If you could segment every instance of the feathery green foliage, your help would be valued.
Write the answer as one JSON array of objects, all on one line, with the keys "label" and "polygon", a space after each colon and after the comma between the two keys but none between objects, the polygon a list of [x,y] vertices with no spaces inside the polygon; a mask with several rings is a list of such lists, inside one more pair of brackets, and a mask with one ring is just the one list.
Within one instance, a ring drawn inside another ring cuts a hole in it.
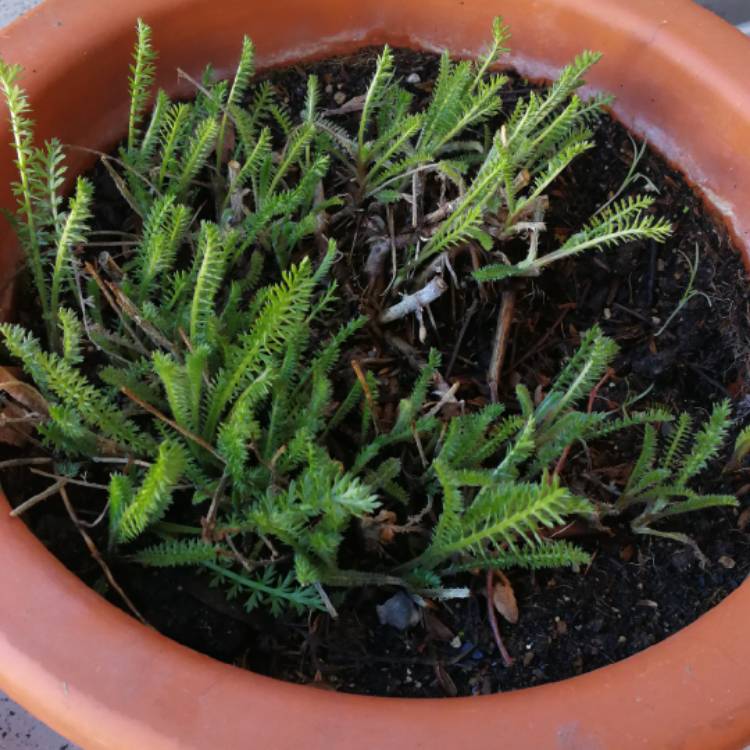
[{"label": "feathery green foliage", "polygon": [[731,469],[735,469],[739,467],[750,452],[750,426],[747,426],[742,429],[735,439],[734,450],[728,468]]},{"label": "feathery green foliage", "polygon": [[138,128],[148,104],[155,75],[155,64],[156,54],[152,45],[152,36],[150,27],[139,19],[136,26],[137,39],[130,71],[129,85],[130,95],[130,111],[129,115],[127,147],[129,151],[135,147],[138,136]]},{"label": "feathery green foliage", "polygon": [[[620,513],[633,506],[643,506],[631,525],[638,533],[670,535],[670,532],[655,531],[651,525],[664,519],[683,513],[718,506],[736,506],[738,500],[732,495],[698,493],[690,487],[690,482],[715,459],[727,436],[731,420],[729,401],[717,403],[709,417],[694,433],[690,416],[685,413],[680,415],[671,434],[664,443],[659,459],[659,439],[656,429],[650,425],[646,426],[641,450],[627,483],[613,510]],[[684,535],[671,533],[674,539],[689,542]]]},{"label": "feathery green foliage", "polygon": [[[18,170],[16,223],[47,327],[44,340],[16,325],[0,324],[6,348],[23,366],[49,408],[38,430],[43,446],[83,474],[107,472],[109,551],[150,566],[193,566],[250,608],[332,610],[325,587],[389,584],[441,599],[456,594],[449,578],[474,569],[581,565],[589,556],[575,545],[552,538],[549,530],[602,508],[566,487],[558,468],[573,447],[645,424],[644,449],[617,509],[644,503],[636,531],[675,512],[725,502],[692,492],[687,486],[715,454],[729,418],[723,405],[695,437],[691,455],[684,451],[690,425],[681,416],[661,465],[656,466],[656,425],[672,418],[661,409],[623,416],[578,408],[612,363],[617,346],[596,327],[582,335],[579,348],[536,404],[523,384],[517,388],[518,404],[491,404],[446,418],[443,408],[449,395],[438,350],[431,350],[406,397],[386,411],[379,374],[353,359],[350,378],[342,354],[361,345],[368,319],[355,316],[340,297],[335,222],[361,218],[368,259],[352,251],[353,275],[373,283],[384,248],[392,252],[393,276],[383,298],[418,314],[428,302],[412,304],[409,286],[445,291],[451,253],[478,246],[485,264],[473,274],[477,282],[537,274],[553,261],[638,239],[665,240],[670,230],[645,196],[612,201],[557,250],[539,257],[537,249],[550,186],[575,157],[591,147],[592,128],[607,99],[581,100],[575,93],[598,55],[586,52],[565,68],[547,92],[530,94],[497,128],[506,76],[491,72],[506,48],[508,29],[497,19],[488,50],[476,61],[453,61],[445,52],[429,103],[416,112],[413,95],[397,80],[393,52],[386,47],[378,58],[353,137],[320,110],[319,81],[310,76],[303,110],[298,117],[277,101],[269,83],[252,84],[254,45],[245,37],[233,81],[216,81],[207,67],[192,102],[175,102],[158,90],[148,115],[156,72],[150,28],[139,20],[130,78],[128,134],[117,159],[103,162],[137,220],[135,240],[117,257],[96,254],[86,242],[93,200],[91,183],[79,178],[67,207],[62,196],[66,168],[58,141],[35,148],[28,104],[15,67],[0,63],[0,84],[9,110]],[[350,569],[341,550],[352,529],[376,526],[391,513],[400,521],[398,533],[423,530],[389,567],[379,557],[370,569]],[[411,237],[386,238],[381,213],[400,210],[411,217]],[[529,234],[528,257],[513,263],[499,263],[509,238]],[[344,184],[344,197],[325,197],[330,185]],[[426,206],[426,194],[440,194],[438,206]]]},{"label": "feathery green foliage", "polygon": [[[393,54],[387,47],[379,58],[364,100],[356,138],[326,116],[316,118],[317,128],[330,138],[338,163],[353,187],[350,200],[356,210],[375,202],[408,203],[415,235],[396,267],[397,285],[405,286],[420,269],[419,280],[424,283],[426,274],[441,275],[448,257],[477,242],[489,255],[490,262],[473,273],[478,282],[496,281],[511,276],[536,276],[545,266],[584,251],[646,239],[663,242],[671,232],[670,223],[647,212],[654,200],[641,195],[610,204],[558,249],[538,258],[538,233],[544,230],[543,219],[551,185],[576,157],[592,147],[593,127],[610,98],[599,96],[585,102],[574,93],[583,85],[586,72],[601,58],[599,54],[586,51],[565,67],[546,93],[533,93],[521,100],[491,138],[481,129],[502,110],[501,92],[509,78],[488,72],[507,50],[508,29],[497,18],[489,51],[476,62],[454,61],[444,52],[429,104],[423,111],[414,111],[412,94],[401,86],[393,72]],[[502,253],[503,243],[523,232],[532,236],[527,257],[511,263]],[[424,199],[433,182],[441,189],[440,209],[424,215]]]},{"label": "feathery green foliage", "polygon": [[[0,60],[0,87],[8,109],[19,179],[12,187],[18,202],[18,211],[13,221],[18,229],[18,236],[24,250],[41,308],[49,340],[54,348],[59,349],[57,318],[61,287],[70,280],[69,255],[73,245],[85,241],[91,201],[91,186],[87,180],[79,178],[74,199],[70,200],[69,210],[66,215],[61,211],[63,200],[59,193],[64,181],[65,170],[61,145],[56,139],[41,148],[34,145],[34,128],[27,96],[18,83],[22,71],[19,66],[10,65]],[[51,261],[54,269],[51,275],[46,272]]]}]

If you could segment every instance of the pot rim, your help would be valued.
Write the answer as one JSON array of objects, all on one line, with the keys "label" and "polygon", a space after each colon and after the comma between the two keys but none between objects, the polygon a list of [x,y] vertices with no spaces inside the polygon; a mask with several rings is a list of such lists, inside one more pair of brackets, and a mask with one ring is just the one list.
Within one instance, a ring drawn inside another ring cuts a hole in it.
[{"label": "pot rim", "polygon": [[[344,748],[355,742],[373,748],[451,747],[469,741],[481,750],[512,742],[514,747],[592,750],[599,748],[735,748],[750,740],[750,676],[738,667],[749,662],[750,583],[746,583],[707,614],[661,643],[611,666],[556,683],[492,696],[446,699],[378,698],[332,693],[256,675],[196,653],[143,626],[95,594],[57,561],[18,519],[9,519],[6,499],[0,495],[0,591],[5,605],[0,620],[0,687],[57,730],[87,748],[231,748],[273,742],[277,747]],[[238,46],[242,30],[236,21],[246,17],[268,34],[258,48],[261,66],[343,52],[368,44],[390,43],[432,49],[446,44],[459,54],[473,54],[486,38],[490,17],[503,10],[520,44],[510,63],[530,77],[548,77],[586,38],[614,62],[592,77],[591,90],[619,81],[617,115],[689,175],[730,228],[747,262],[750,245],[750,216],[740,212],[750,201],[750,40],[688,0],[599,0],[527,0],[523,9],[513,8],[513,0],[384,0],[353,5],[345,0],[319,0],[301,27],[287,21],[305,10],[305,0],[278,0],[265,16],[243,0],[224,0],[220,17],[206,0],[135,0],[114,8],[93,0],[49,0],[0,32],[0,49],[6,59],[26,65],[24,83],[40,116],[40,135],[51,135],[71,96],[79,98],[83,70],[91,77],[90,89],[105,98],[110,67],[102,55],[117,49],[119,71],[123,37],[130,43],[133,21],[140,14],[155,27],[157,50],[168,40],[169,59],[192,54],[195,61],[217,60],[219,71],[227,69],[232,55],[200,57],[230,31]],[[96,125],[95,140],[103,150],[114,143],[121,130],[125,87]],[[715,144],[693,127],[702,113],[714,119]],[[16,250],[6,231],[0,240],[6,274]],[[87,126],[76,111],[69,112],[66,137]],[[701,86],[702,101],[689,101],[687,86]],[[55,72],[38,70],[39,61],[54,60]],[[194,44],[189,53],[177,49],[189,39]],[[8,204],[6,188],[0,184],[0,202]],[[70,90],[63,88],[63,73],[70,77]],[[614,73],[616,60],[627,69]],[[86,163],[78,156],[73,171]],[[9,155],[1,153],[0,171]]]}]

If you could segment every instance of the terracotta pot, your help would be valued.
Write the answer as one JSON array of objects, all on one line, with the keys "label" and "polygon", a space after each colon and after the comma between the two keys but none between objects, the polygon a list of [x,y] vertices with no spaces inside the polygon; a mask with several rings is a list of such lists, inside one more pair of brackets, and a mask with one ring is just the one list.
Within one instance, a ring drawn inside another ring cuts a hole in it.
[{"label": "terracotta pot", "polygon": [[[352,748],[557,748],[561,750],[615,748],[738,748],[750,741],[750,587],[747,583],[712,611],[668,640],[624,661],[568,681],[498,696],[435,700],[377,699],[335,694],[260,677],[199,655],[144,627],[90,591],[49,554],[20,521],[8,518],[5,500],[0,500],[0,686],[50,725],[89,750],[112,750],[270,747],[339,750]],[[475,54],[487,38],[491,17],[502,13],[513,29],[514,64],[526,75],[551,75],[576,52],[588,46],[606,54],[591,78],[591,87],[617,93],[616,114],[686,172],[724,218],[745,253],[750,245],[750,45],[741,34],[686,0],[314,0],[275,0],[271,3],[242,0],[131,0],[127,3],[50,0],[0,34],[0,53],[7,61],[22,62],[41,137],[60,136],[64,142],[107,150],[124,131],[126,120],[126,71],[137,15],[153,25],[163,85],[174,92],[178,65],[194,74],[209,61],[228,74],[244,31],[254,37],[263,66],[341,53],[366,44],[390,44]],[[7,277],[18,257],[15,242],[5,227],[0,236],[0,273]],[[10,149],[0,150],[0,204],[11,205],[7,184],[13,176]],[[10,140],[3,123],[0,144]]]}]

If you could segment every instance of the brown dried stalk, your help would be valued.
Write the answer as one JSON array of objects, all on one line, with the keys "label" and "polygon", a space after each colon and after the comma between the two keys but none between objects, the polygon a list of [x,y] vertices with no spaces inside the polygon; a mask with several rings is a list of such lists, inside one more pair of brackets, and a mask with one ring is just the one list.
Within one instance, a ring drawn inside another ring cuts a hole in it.
[{"label": "brown dried stalk", "polygon": [[509,333],[515,309],[515,293],[513,289],[503,292],[498,318],[491,361],[488,371],[488,381],[492,403],[498,402],[500,378],[510,337]]},{"label": "brown dried stalk", "polygon": [[81,535],[92,557],[97,563],[102,570],[109,583],[133,614],[139,619],[141,623],[148,626],[149,624],[114,578],[113,574],[92,539],[83,527],[71,503],[64,485],[59,487],[59,492],[69,516]]}]

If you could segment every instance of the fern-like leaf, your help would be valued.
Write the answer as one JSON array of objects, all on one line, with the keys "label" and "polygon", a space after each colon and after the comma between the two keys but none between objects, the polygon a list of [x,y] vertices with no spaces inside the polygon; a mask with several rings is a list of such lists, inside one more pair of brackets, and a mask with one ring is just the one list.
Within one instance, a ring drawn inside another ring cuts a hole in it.
[{"label": "fern-like leaf", "polygon": [[138,135],[138,129],[149,100],[155,74],[155,64],[156,54],[153,48],[151,28],[139,18],[136,25],[137,39],[133,55],[133,62],[130,68],[129,88],[130,92],[130,110],[129,114],[127,147],[130,152],[135,148]]},{"label": "fern-like leaf", "polygon": [[117,543],[131,542],[142,534],[149,526],[162,518],[170,505],[174,488],[181,478],[187,462],[187,458],[184,448],[177,442],[164,441],[159,447],[158,454],[154,463],[148,470],[139,489],[118,516],[114,529],[114,538]]}]

